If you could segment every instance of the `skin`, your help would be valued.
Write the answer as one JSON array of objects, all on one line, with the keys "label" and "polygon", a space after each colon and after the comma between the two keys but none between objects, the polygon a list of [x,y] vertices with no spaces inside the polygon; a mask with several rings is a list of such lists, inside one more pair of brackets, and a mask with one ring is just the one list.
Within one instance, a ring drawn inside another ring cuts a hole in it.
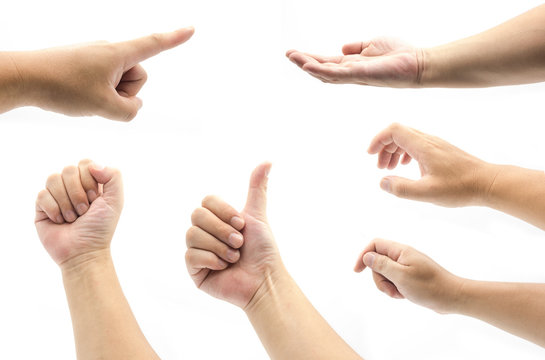
[{"label": "skin", "polygon": [[405,298],[415,303],[429,308],[440,313],[455,313],[477,318],[513,334],[545,347],[545,305],[542,300],[545,296],[545,284],[531,284],[476,281],[457,277],[444,269],[427,256],[408,246],[383,239],[375,239],[361,252],[355,267],[355,272],[361,272],[368,266],[372,271],[374,281],[378,289],[391,297],[401,299]]},{"label": "skin", "polygon": [[240,213],[216,196],[209,196],[204,199],[200,208],[196,209],[192,216],[192,227],[188,230],[186,238],[187,242],[186,263],[189,273],[198,288],[215,297],[231,303],[243,309],[254,327],[271,359],[361,359],[335,332],[314,308],[291,277],[283,264],[266,216],[266,191],[270,164],[266,163],[257,167],[252,174],[246,205]]},{"label": "skin", "polygon": [[413,159],[418,162],[422,177],[418,181],[395,176],[387,176],[382,179],[380,185],[383,190],[402,198],[430,202],[441,206],[454,207],[475,205],[480,206],[487,206],[514,216],[545,230],[545,172],[527,169],[514,166],[491,164],[470,155],[441,139],[402,125],[394,123],[375,136],[368,149],[369,154],[378,154],[378,168],[394,169],[399,164],[407,164]]},{"label": "skin", "polygon": [[541,5],[500,25],[476,35],[440,46],[429,48],[416,48],[391,38],[379,38],[368,41],[356,42],[343,45],[341,56],[324,56],[310,54],[290,49],[285,55],[294,63],[312,76],[326,83],[337,83],[406,88],[423,87],[483,87],[532,83],[545,81],[545,5]]},{"label": "skin", "polygon": [[169,33],[155,34],[132,40],[116,43],[99,42],[24,52],[0,52],[0,113],[22,106],[36,106],[45,110],[57,112],[71,116],[89,116],[98,115],[112,120],[129,121],[135,117],[142,106],[142,100],[136,96],[148,78],[140,62],[181,44],[189,40],[195,31],[191,26]]},{"label": "skin", "polygon": [[60,267],[71,315],[78,359],[158,359],[139,327],[119,284],[110,252],[110,244],[123,207],[123,188],[121,176],[118,170],[97,165],[88,160],[82,160],[79,165],[66,167],[61,174],[54,174],[47,179],[46,188],[39,193],[36,204],[36,216],[35,223],[38,235],[44,247],[51,257]]}]

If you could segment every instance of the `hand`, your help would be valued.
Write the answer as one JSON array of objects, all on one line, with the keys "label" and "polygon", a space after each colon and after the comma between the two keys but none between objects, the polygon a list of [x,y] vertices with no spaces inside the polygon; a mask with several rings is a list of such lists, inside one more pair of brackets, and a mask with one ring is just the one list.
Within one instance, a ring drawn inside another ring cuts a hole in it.
[{"label": "hand", "polygon": [[202,207],[195,210],[192,215],[192,227],[188,230],[186,238],[188,249],[186,253],[186,264],[190,275],[198,288],[217,298],[227,301],[244,309],[269,275],[282,267],[280,256],[266,217],[266,190],[270,164],[266,163],[258,166],[252,174],[246,206],[240,214],[216,196],[207,196],[202,203]]},{"label": "hand", "polygon": [[293,50],[287,51],[286,56],[293,62],[311,75],[327,83],[347,83],[365,85],[391,87],[418,87],[423,69],[422,51],[396,40],[388,38],[379,38],[369,41],[357,42],[344,45],[342,49],[344,56],[338,56],[328,57],[308,54]]},{"label": "hand", "polygon": [[359,273],[367,267],[372,268],[374,281],[378,289],[391,297],[401,299],[405,298],[415,303],[426,307],[440,313],[451,312],[462,286],[462,279],[453,275],[440,266],[427,256],[408,246],[387,240],[375,239],[362,252],[359,257],[354,270]]},{"label": "hand", "polygon": [[123,205],[123,188],[121,176],[118,170],[99,166],[88,160],[82,160],[77,167],[73,166],[66,167],[61,174],[50,175],[46,184],[46,188],[39,193],[36,204],[36,215],[35,224],[40,239],[45,248],[56,263],[62,267],[73,265],[86,261],[102,251],[108,251]]},{"label": "hand", "polygon": [[394,169],[398,163],[407,164],[414,158],[419,164],[422,179],[416,181],[396,176],[388,176],[383,178],[380,184],[382,189],[399,197],[416,200],[429,202],[448,207],[472,205],[480,205],[486,197],[495,177],[495,171],[491,165],[461,150],[441,139],[398,124],[392,124],[380,133],[372,140],[368,150],[370,154],[378,154],[378,168]]},{"label": "hand", "polygon": [[141,99],[136,96],[146,81],[147,75],[140,62],[161,52],[184,43],[193,35],[194,29],[190,27],[168,33],[156,34],[128,41],[117,43],[98,42],[59,48],[54,48],[26,53],[12,53],[22,78],[25,96],[29,96],[26,105],[35,105],[45,109],[73,116],[87,116],[96,115],[115,120],[128,121],[134,118],[142,105]]}]

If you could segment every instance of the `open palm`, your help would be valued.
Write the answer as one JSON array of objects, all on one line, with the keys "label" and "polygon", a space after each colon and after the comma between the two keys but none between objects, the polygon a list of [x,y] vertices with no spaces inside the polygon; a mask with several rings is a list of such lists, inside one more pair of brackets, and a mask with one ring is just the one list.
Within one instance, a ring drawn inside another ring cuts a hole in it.
[{"label": "open palm", "polygon": [[343,56],[328,56],[314,55],[293,50],[288,51],[286,55],[289,59],[309,74],[327,83],[348,83],[364,85],[391,87],[414,87],[418,86],[422,65],[421,52],[417,49],[398,40],[387,38],[378,38],[370,41],[351,43],[343,46]]}]

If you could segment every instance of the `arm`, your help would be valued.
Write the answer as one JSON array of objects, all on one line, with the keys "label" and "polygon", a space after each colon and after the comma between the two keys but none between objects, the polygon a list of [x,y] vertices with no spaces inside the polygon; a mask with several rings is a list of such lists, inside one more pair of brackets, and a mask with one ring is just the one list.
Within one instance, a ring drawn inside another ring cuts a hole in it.
[{"label": "arm", "polygon": [[259,336],[271,359],[361,359],[335,332],[313,307],[289,275],[282,262],[266,217],[266,192],[267,180],[270,164],[264,164],[257,167],[251,177],[247,203],[241,214],[215,196],[205,197],[202,206],[192,214],[192,226],[187,233],[187,243],[186,262],[188,270],[197,287],[213,296],[238,306],[244,310]]},{"label": "arm", "polygon": [[440,313],[456,313],[477,318],[499,328],[545,347],[545,305],[543,301],[545,294],[545,284],[506,283],[477,281],[460,278],[451,274],[425,255],[408,246],[377,238],[367,246],[358,258],[355,271],[360,272],[367,267],[371,268],[377,288],[393,298],[406,298],[415,303],[429,308]]},{"label": "arm", "polygon": [[148,78],[144,69],[139,63],[163,51],[182,44],[193,35],[194,28],[184,28],[171,33],[156,34],[128,41],[116,43],[99,42],[65,47],[23,52],[0,52],[0,113],[22,106],[36,106],[46,110],[58,112],[71,116],[89,116],[96,115],[115,120],[128,121],[134,118],[142,105],[142,100],[136,96]]},{"label": "arm", "polygon": [[424,87],[481,87],[532,83],[545,81],[545,5],[541,5],[498,26],[477,35],[423,51],[423,72],[420,85]]},{"label": "arm", "polygon": [[448,207],[474,205],[487,206],[520,218],[545,230],[545,172],[526,169],[513,166],[490,164],[470,155],[441,139],[398,124],[393,124],[381,132],[372,140],[368,151],[372,154],[378,154],[378,168],[394,169],[399,163],[407,164],[413,159],[419,163],[422,179],[412,180],[395,176],[387,176],[382,179],[380,185],[382,189],[403,198],[429,202]]},{"label": "arm", "polygon": [[426,49],[416,48],[389,38],[379,38],[369,41],[357,42],[344,45],[342,56],[325,57],[292,50],[287,52],[288,58],[311,75],[325,82],[334,83],[351,83],[376,86],[401,87],[482,87],[531,83],[545,81],[545,5],[541,5],[496,27],[479,34],[443,45]]},{"label": "arm", "polygon": [[45,188],[38,196],[36,214],[36,228],[43,245],[61,270],[72,320],[78,359],[158,359],[140,329],[119,284],[110,253],[110,245],[123,205],[123,193],[121,176],[118,171],[110,168],[102,168],[85,159],[76,167],[66,167],[61,174],[56,174],[49,177]]}]

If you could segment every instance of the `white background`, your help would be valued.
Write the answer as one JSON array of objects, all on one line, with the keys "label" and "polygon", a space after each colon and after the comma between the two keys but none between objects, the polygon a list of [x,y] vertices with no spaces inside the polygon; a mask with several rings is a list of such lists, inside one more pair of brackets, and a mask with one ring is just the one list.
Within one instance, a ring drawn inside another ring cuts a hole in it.
[{"label": "white background", "polygon": [[390,172],[376,169],[376,158],[365,154],[368,143],[379,130],[396,121],[443,138],[488,161],[544,169],[543,112],[544,84],[475,90],[399,90],[323,84],[298,69],[283,56],[290,47],[322,54],[338,54],[343,43],[385,35],[400,37],[418,46],[434,46],[482,31],[541,3],[529,0],[391,1],[338,0],[325,2],[306,0],[262,1],[127,1],[18,0],[3,3],[0,16],[1,50],[24,50],[96,40],[116,41],[194,24],[196,33],[188,43],[143,63],[150,77],[141,94],[145,106],[134,121],[125,125],[97,118],[74,119],[32,108],[20,109],[0,116],[1,185],[0,190],[0,359],[66,359],[75,358],[70,320],[59,270],[41,246],[33,227],[34,199],[48,175],[87,157],[123,170],[126,189],[126,205],[113,242],[114,259],[124,291],[149,341],[163,359],[263,359],[267,357],[242,310],[197,291],[186,272],[184,261],[185,237],[192,211],[206,194],[216,193],[239,208],[244,204],[249,173],[261,160],[274,162],[270,178],[270,218],[285,264],[309,298],[340,335],[366,359],[539,359],[545,355],[541,348],[473,319],[452,315],[440,315],[407,301],[393,300],[376,290],[368,272],[354,274],[351,269],[360,250],[375,236],[411,244],[457,275],[486,280],[545,282],[545,240],[541,231],[516,219],[485,208],[446,209],[427,204],[401,200],[380,191],[379,178],[389,173],[418,177],[416,164]]}]

